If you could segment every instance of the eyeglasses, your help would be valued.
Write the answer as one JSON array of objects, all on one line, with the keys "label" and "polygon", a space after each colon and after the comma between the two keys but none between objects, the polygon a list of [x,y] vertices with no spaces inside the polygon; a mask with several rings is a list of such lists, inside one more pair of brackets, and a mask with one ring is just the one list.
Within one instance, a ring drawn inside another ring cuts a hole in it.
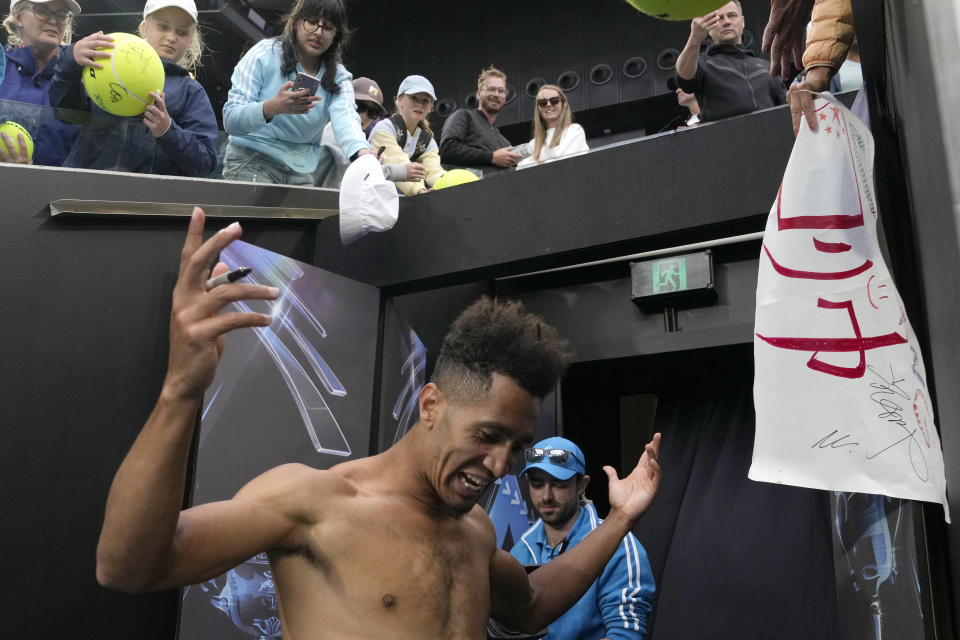
[{"label": "eyeglasses", "polygon": [[73,14],[69,11],[63,11],[55,12],[42,5],[31,4],[31,9],[36,17],[43,22],[48,22],[51,18],[55,18],[57,23],[62,24],[70,20]]},{"label": "eyeglasses", "polygon": [[486,87],[486,85],[483,89],[484,91],[501,95],[506,95],[507,89],[503,87]]},{"label": "eyeglasses", "polygon": [[535,463],[543,461],[545,457],[550,463],[568,468],[575,468],[576,465],[570,462],[571,458],[581,466],[585,466],[584,462],[580,460],[573,452],[561,449],[528,448],[524,452],[526,463]]},{"label": "eyeglasses", "polygon": [[549,102],[549,105],[556,106],[561,103],[562,99],[560,96],[555,96],[548,98],[541,98],[536,101],[538,106],[542,108],[547,106]]},{"label": "eyeglasses", "polygon": [[312,33],[320,31],[322,35],[335,35],[338,31],[337,27],[330,25],[326,25],[316,20],[309,18],[303,18],[302,20],[305,30]]}]

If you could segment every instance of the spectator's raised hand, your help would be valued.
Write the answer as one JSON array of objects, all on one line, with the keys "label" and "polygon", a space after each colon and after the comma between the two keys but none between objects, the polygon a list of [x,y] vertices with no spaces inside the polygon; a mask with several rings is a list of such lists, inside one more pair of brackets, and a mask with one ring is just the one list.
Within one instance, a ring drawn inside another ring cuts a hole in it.
[{"label": "spectator's raised hand", "polygon": [[155,138],[162,136],[169,128],[171,124],[171,119],[165,105],[165,93],[150,92],[151,96],[154,100],[153,104],[147,106],[144,115],[143,122]]},{"label": "spectator's raised hand", "polygon": [[703,16],[695,18],[691,21],[691,37],[697,41],[702,41],[709,35],[709,31],[715,27],[720,21],[720,14],[715,11]]},{"label": "spectator's raised hand", "polygon": [[[2,144],[0,144],[0,162],[27,164],[32,164],[32,159],[29,154],[26,141],[22,133],[18,133],[16,141],[9,136],[6,132],[0,132],[0,139],[2,139]],[[11,153],[6,152],[9,149]]]},{"label": "spectator's raised hand", "polygon": [[806,26],[809,21],[814,0],[772,0],[769,19],[763,35],[762,52],[770,56],[770,72],[773,77],[778,75],[788,82],[794,74],[794,68],[798,71],[803,68],[802,57],[804,47]]},{"label": "spectator's raised hand", "polygon": [[321,96],[311,94],[310,89],[291,90],[294,84],[291,80],[282,85],[276,96],[264,102],[263,107],[264,116],[268,121],[280,114],[307,114],[318,101],[322,100]]},{"label": "spectator's raised hand", "polygon": [[523,157],[519,154],[511,152],[511,147],[504,147],[493,152],[492,164],[499,167],[511,167],[516,165]]},{"label": "spectator's raised hand", "polygon": [[111,57],[111,51],[103,51],[97,50],[97,47],[105,47],[109,49],[113,48],[114,40],[111,36],[104,35],[101,30],[80,40],[74,44],[73,52],[73,56],[76,63],[82,66],[91,66],[100,69],[104,67],[96,60]]}]

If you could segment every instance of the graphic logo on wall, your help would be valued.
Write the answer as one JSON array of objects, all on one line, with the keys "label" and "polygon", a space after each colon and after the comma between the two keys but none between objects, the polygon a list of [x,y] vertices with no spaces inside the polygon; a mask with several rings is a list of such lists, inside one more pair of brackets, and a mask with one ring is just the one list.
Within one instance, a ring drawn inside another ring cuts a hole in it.
[{"label": "graphic logo on wall", "polygon": [[[265,352],[269,355],[286,385],[316,452],[342,456],[351,455],[351,447],[323,395],[314,380],[318,381],[326,393],[335,397],[347,396],[347,389],[315,346],[328,338],[327,330],[291,285],[305,274],[298,262],[242,242],[235,242],[221,253],[221,259],[231,267],[250,266],[253,270],[246,280],[252,284],[269,284],[280,288],[282,297],[271,303],[256,301],[239,301],[230,305],[238,311],[268,313],[276,319],[268,327],[257,327],[253,330]],[[214,386],[204,411],[204,419],[217,400],[225,381]]]},{"label": "graphic logo on wall", "polygon": [[493,489],[485,508],[496,530],[498,548],[509,550],[531,525],[530,514],[519,486],[518,476],[510,474],[495,481]]},{"label": "graphic logo on wall", "polygon": [[406,380],[395,400],[391,414],[397,425],[393,439],[393,445],[406,433],[413,424],[414,416],[419,416],[418,409],[418,399],[425,382],[426,356],[426,348],[413,330],[408,328],[406,338],[406,344],[408,348],[408,354],[401,367],[400,375]]}]

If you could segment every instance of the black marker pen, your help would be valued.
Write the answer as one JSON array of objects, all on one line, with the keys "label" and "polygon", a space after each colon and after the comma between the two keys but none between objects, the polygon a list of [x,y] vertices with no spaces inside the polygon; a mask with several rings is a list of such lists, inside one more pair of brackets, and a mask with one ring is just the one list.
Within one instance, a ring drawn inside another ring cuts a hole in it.
[{"label": "black marker pen", "polygon": [[232,283],[248,275],[253,269],[249,267],[241,267],[236,269],[212,278],[208,279],[206,283],[206,290],[209,291],[221,285]]}]

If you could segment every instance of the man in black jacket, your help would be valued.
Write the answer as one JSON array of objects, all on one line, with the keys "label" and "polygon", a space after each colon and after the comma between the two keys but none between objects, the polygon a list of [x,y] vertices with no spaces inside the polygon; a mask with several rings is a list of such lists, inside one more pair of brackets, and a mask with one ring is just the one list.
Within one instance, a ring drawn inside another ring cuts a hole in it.
[{"label": "man in black jacket", "polygon": [[[778,105],[785,104],[785,89],[781,80],[769,76],[769,62],[741,44],[745,21],[739,1],[733,0],[715,11],[692,21],[690,36],[676,63],[677,85],[685,92],[695,94],[700,105],[702,121],[716,120]],[[700,45],[708,34],[714,42],[701,55]]]},{"label": "man in black jacket", "polygon": [[504,169],[515,166],[523,156],[510,151],[511,145],[494,124],[497,117],[506,100],[506,75],[498,69],[491,67],[482,71],[478,79],[477,98],[480,106],[476,109],[460,108],[444,122],[440,143],[441,162],[446,167],[468,167],[484,171]]}]

